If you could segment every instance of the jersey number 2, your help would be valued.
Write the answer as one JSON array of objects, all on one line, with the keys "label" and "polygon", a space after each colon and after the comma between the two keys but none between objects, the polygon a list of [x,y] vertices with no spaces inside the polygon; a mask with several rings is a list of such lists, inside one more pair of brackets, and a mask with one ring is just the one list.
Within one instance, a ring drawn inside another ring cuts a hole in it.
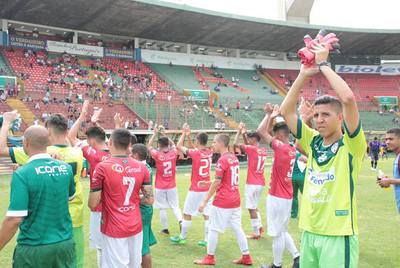
[{"label": "jersey number 2", "polygon": [[164,169],[163,174],[164,176],[168,176],[172,175],[172,162],[170,161],[166,162],[163,162],[163,167]]},{"label": "jersey number 2", "polygon": [[209,174],[209,168],[211,164],[211,158],[207,158],[209,159],[201,159],[200,161],[201,165],[199,169],[199,175],[203,177],[208,176]]}]

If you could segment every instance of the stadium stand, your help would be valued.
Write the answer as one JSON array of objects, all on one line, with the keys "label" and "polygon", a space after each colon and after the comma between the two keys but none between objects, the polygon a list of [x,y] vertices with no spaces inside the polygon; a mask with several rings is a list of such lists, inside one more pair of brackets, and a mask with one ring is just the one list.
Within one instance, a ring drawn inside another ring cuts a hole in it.
[{"label": "stadium stand", "polygon": [[[400,85],[398,80],[396,77],[379,75],[357,74],[343,74],[341,75],[353,90],[360,105],[360,109],[369,111],[374,110],[378,110],[377,104],[373,97],[378,96],[400,96]],[[316,75],[310,79],[308,83],[303,90],[302,95],[305,99],[312,100],[316,98],[316,96],[326,94],[335,95],[335,94],[325,79],[320,75]],[[287,70],[267,69],[262,71],[268,74],[274,78],[274,80],[287,89],[288,89],[297,76],[298,72],[297,70]]]}]

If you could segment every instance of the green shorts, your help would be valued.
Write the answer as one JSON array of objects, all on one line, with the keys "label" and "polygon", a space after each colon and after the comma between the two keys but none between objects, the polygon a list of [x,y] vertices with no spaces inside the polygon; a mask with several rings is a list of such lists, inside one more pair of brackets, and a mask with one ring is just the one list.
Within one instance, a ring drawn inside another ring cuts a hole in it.
[{"label": "green shorts", "polygon": [[300,267],[315,268],[358,268],[359,248],[359,243],[357,235],[349,236],[328,236],[315,234],[305,231],[302,236],[301,242]]},{"label": "green shorts", "polygon": [[75,243],[76,261],[76,267],[79,268],[83,268],[84,266],[84,237],[83,226],[79,227],[73,227],[73,239]]},{"label": "green shorts", "polygon": [[62,241],[62,242],[46,245],[35,246],[21,245],[17,245],[14,252],[13,257],[13,268],[25,267],[46,268],[50,267],[65,268],[76,268],[75,243],[71,238],[70,240]]},{"label": "green shorts", "polygon": [[150,254],[150,246],[151,246],[157,243],[157,242],[151,227],[151,224],[143,224],[143,237],[142,252],[142,256],[144,256],[148,254]]}]

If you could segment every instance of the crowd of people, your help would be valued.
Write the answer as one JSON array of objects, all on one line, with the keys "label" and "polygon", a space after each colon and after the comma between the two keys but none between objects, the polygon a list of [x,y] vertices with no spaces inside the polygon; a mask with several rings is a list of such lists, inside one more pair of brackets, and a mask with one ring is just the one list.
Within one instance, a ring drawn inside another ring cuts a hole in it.
[{"label": "crowd of people", "polygon": [[[97,101],[112,101],[126,99],[136,92],[147,96],[151,95],[151,99],[155,98],[156,92],[170,92],[173,94],[173,89],[166,83],[151,71],[147,72],[141,72],[141,65],[138,61],[131,65],[130,63],[123,64],[123,61],[115,61],[108,59],[102,59],[90,60],[90,64],[82,64],[82,60],[77,56],[65,53],[58,57],[51,58],[45,52],[37,52],[29,49],[23,51],[26,70],[16,75],[22,80],[26,80],[30,78],[31,74],[29,70],[38,67],[47,68],[49,71],[46,83],[36,83],[34,87],[45,92],[53,92],[56,87],[60,86],[69,92],[68,96],[80,94],[84,97]],[[10,48],[11,54],[14,50]]]},{"label": "crowd of people", "polygon": [[[97,124],[101,110],[89,111],[89,101],[85,101],[79,116],[69,130],[67,118],[59,113],[47,117],[45,126],[31,126],[24,133],[23,147],[7,147],[7,136],[10,125],[18,116],[17,111],[4,113],[0,136],[0,155],[7,156],[19,166],[12,175],[10,205],[0,230],[0,252],[20,228],[14,255],[14,267],[84,267],[83,224],[84,203],[80,178],[84,157],[90,164],[90,191],[88,201],[90,211],[90,246],[97,250],[99,267],[152,267],[152,257],[149,248],[157,242],[152,227],[153,204],[159,211],[161,233],[170,237],[172,243],[186,245],[194,215],[202,215],[204,220],[204,239],[197,244],[207,248],[207,256],[193,262],[198,265],[215,265],[218,240],[226,228],[232,228],[242,255],[232,263],[242,265],[253,265],[248,239],[259,240],[265,233],[261,212],[258,208],[261,194],[265,187],[265,165],[268,154],[263,142],[273,150],[270,184],[266,205],[266,232],[272,239],[272,260],[262,268],[279,268],[283,266],[283,254],[286,248],[293,258],[292,267],[357,267],[359,255],[355,186],[367,146],[354,95],[344,80],[327,65],[329,50],[318,44],[314,46],[316,66],[302,68],[281,105],[265,104],[265,115],[256,132],[248,132],[244,123],[239,124],[233,143],[227,134],[216,134],[210,147],[209,136],[203,132],[196,133],[193,145],[190,125],[182,125],[181,135],[177,144],[165,135],[164,126],[154,126],[153,133],[146,145],[137,143],[137,138],[121,126],[121,120],[116,120],[115,128],[107,142],[105,131]],[[301,91],[308,79],[321,72],[339,97],[321,96],[312,103],[302,100],[296,111]],[[181,153],[192,159],[191,181],[182,212],[179,206],[179,198],[176,180],[176,159]],[[247,155],[247,175],[244,196],[253,232],[248,238],[242,229],[241,196],[239,189],[240,170],[238,158],[233,151],[241,151]],[[299,250],[288,231],[290,217],[297,217],[298,203],[296,199],[299,191],[303,193],[298,227],[304,230]],[[388,149],[400,154],[400,129],[394,129],[387,132],[386,141]],[[394,178],[380,177],[378,183],[382,188],[399,183],[399,154],[396,159]],[[170,235],[167,209],[171,209],[180,227],[180,234]],[[80,127],[89,117],[92,124],[86,128],[86,140],[78,139]],[[153,197],[152,170],[146,162],[149,155],[155,162],[155,193]],[[219,154],[214,175],[210,174],[213,154]],[[291,143],[291,132],[296,141]]]}]

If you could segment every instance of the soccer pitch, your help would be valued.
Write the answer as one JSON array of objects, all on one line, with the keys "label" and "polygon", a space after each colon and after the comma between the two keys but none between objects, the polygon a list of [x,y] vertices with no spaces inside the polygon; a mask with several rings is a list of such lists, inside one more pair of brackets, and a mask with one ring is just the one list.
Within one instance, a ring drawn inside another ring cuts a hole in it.
[{"label": "soccer pitch", "polygon": [[[400,226],[400,217],[395,208],[393,190],[387,191],[376,186],[376,172],[370,171],[369,161],[365,160],[357,186],[358,211],[360,231],[360,259],[359,268],[376,267],[392,268],[400,267],[400,256],[399,251],[400,232],[396,229]],[[197,247],[197,241],[203,239],[203,222],[200,217],[194,218],[192,227],[189,232],[187,245],[172,245],[167,237],[163,236],[158,233],[161,229],[158,212],[156,209],[153,219],[153,229],[157,236],[158,244],[151,248],[153,259],[153,268],[178,268],[195,267],[192,260],[203,257],[206,253],[205,248]],[[228,230],[220,236],[216,255],[217,263],[216,267],[233,267],[231,261],[241,256],[240,252],[232,232]],[[249,240],[249,246],[254,262],[253,267],[259,267],[263,263],[272,263],[272,243],[271,238],[265,237],[258,241]],[[0,221],[4,217],[9,201],[9,190],[10,178],[2,176],[0,180]],[[184,199],[189,187],[190,175],[190,169],[178,171],[177,184],[180,197],[180,204],[183,208]],[[15,245],[15,237],[0,253],[0,268],[11,267],[12,256]],[[85,267],[96,268],[96,252],[87,247],[85,249]],[[298,246],[300,239],[301,232],[298,228],[298,219],[291,219],[289,231]],[[242,198],[242,221],[246,234],[251,233],[251,228],[248,212],[244,208],[244,198]],[[89,222],[89,210],[85,203],[84,218],[85,242],[88,246]],[[168,211],[171,235],[176,235],[179,231],[178,225],[171,211]],[[380,161],[379,166],[386,174],[392,174],[392,159]],[[241,192],[243,197],[244,192],[243,188],[246,176],[246,168],[241,166]],[[283,267],[291,267],[292,263],[289,253],[285,252]],[[265,224],[265,191],[260,205],[264,226]],[[83,184],[86,203],[88,191],[88,180],[84,179]],[[270,170],[269,165],[266,170]]]}]

